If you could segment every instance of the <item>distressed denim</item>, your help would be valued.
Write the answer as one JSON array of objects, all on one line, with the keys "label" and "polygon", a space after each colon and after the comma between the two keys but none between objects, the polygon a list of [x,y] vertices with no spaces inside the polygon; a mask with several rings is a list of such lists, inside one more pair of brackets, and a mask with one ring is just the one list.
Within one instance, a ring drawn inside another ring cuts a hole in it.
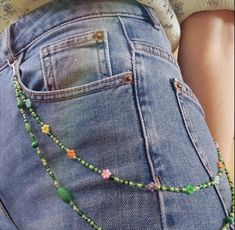
[{"label": "distressed denim", "polygon": [[[0,36],[0,208],[0,230],[71,230],[75,229],[90,230],[90,226],[73,211],[70,206],[60,200],[56,195],[54,186],[33,149],[21,115],[17,107],[13,84],[13,69],[6,63],[18,59],[19,73],[18,77],[25,94],[31,99],[34,107],[45,123],[49,124],[56,135],[65,145],[76,150],[82,158],[102,169],[107,168],[114,174],[127,179],[147,184],[158,179],[163,184],[177,187],[204,183],[217,174],[217,151],[205,120],[205,116],[202,106],[190,87],[183,80],[179,66],[172,53],[170,43],[158,18],[150,8],[144,7],[134,1],[89,1],[57,0],[37,9],[6,29]],[[106,230],[219,230],[231,206],[231,195],[225,175],[219,184],[199,191],[191,195],[162,191],[151,192],[107,181],[71,159],[52,141],[40,132],[40,128],[33,119],[29,118],[40,146],[59,182],[71,191],[79,207]],[[177,88],[176,82],[180,83],[181,87]]]}]

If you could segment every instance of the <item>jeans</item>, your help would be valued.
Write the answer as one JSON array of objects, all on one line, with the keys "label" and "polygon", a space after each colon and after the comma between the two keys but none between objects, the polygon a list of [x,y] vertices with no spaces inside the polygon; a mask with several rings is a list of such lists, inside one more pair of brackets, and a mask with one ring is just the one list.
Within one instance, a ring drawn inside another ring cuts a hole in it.
[{"label": "jeans", "polygon": [[[54,185],[46,173],[32,147],[21,115],[17,107],[13,83],[13,71],[6,61],[12,62],[16,58],[18,62],[20,85],[38,113],[65,145],[76,150],[82,158],[101,168],[107,168],[114,174],[126,179],[146,183],[159,180],[161,184],[179,187],[184,185],[205,183],[217,173],[217,154],[213,139],[205,120],[205,116],[202,106],[190,87],[184,82],[177,62],[173,56],[170,43],[158,18],[150,8],[142,6],[134,1],[93,1],[57,0],[35,10],[7,28],[0,36],[0,204],[0,230],[71,230],[75,229],[90,230],[90,226],[67,205],[56,196]],[[29,117],[34,132],[50,166],[60,182],[71,191],[79,207],[106,230],[219,230],[231,206],[231,194],[225,174],[218,185],[210,186],[191,195],[166,191],[146,191],[105,180],[77,162],[67,158],[63,151],[46,136],[42,134],[40,128],[33,118]],[[175,82],[179,82],[181,86],[179,90]]]}]

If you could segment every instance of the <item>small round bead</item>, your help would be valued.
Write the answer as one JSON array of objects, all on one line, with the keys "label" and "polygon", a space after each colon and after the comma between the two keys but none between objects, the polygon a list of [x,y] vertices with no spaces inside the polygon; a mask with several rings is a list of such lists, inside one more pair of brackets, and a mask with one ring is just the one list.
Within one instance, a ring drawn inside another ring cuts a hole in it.
[{"label": "small round bead", "polygon": [[35,148],[39,147],[38,146],[38,142],[37,141],[33,141],[32,143],[32,147]]},{"label": "small round bead", "polygon": [[134,186],[136,184],[134,182],[130,181],[129,184],[130,186]]},{"label": "small round bead", "polygon": [[31,103],[30,99],[26,99],[25,104],[27,108],[31,107]]},{"label": "small round bead", "polygon": [[44,159],[40,160],[42,161],[42,163],[44,166],[47,165],[47,161]]},{"label": "small round bead", "polygon": [[17,101],[17,106],[19,109],[23,109],[25,106],[25,105],[24,101],[20,98],[18,98]]},{"label": "small round bead", "polygon": [[25,124],[25,128],[29,131],[33,131],[31,129],[31,127],[30,123],[26,122]]},{"label": "small round bead", "polygon": [[59,182],[55,180],[54,183],[54,184],[57,188],[59,186]]},{"label": "small round bead", "polygon": [[94,168],[94,166],[93,165],[89,165],[89,169],[93,170]]},{"label": "small round bead", "polygon": [[204,188],[208,188],[208,185],[207,184],[203,184],[202,187]]},{"label": "small round bead", "polygon": [[220,180],[220,178],[217,174],[214,178],[214,182],[215,184],[219,184]]}]

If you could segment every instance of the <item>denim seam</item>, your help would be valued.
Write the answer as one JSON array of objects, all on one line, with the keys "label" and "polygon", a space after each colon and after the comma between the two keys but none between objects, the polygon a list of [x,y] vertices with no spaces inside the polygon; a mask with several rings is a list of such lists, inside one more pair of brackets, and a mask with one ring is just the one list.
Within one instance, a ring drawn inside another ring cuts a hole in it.
[{"label": "denim seam", "polygon": [[108,76],[112,76],[112,72],[111,61],[110,55],[109,44],[107,32],[106,33],[106,39],[104,41],[104,57],[106,65],[107,71]]},{"label": "denim seam", "polygon": [[[49,77],[50,75],[49,80],[51,77],[52,86],[50,87],[55,87],[53,88],[58,89],[58,85],[56,80],[55,75],[54,67],[52,63],[51,56],[51,51],[49,46],[47,47],[49,59],[49,67],[51,71],[51,73],[49,73]],[[48,76],[44,76],[46,77],[47,84],[47,86],[49,82],[48,81]],[[48,89],[49,91],[49,88]]]},{"label": "denim seam", "polygon": [[[86,15],[68,20],[69,21],[62,22],[43,32],[37,36],[30,42],[23,47],[18,51],[17,51],[15,55],[11,52],[13,56],[11,57],[15,58],[15,56],[17,56],[22,52],[29,47],[35,42],[39,39],[42,38],[54,30],[56,30],[68,25],[71,24],[81,21],[89,19],[91,19],[103,17],[126,16],[125,17],[135,18],[143,20],[148,20],[148,18],[138,14],[130,13],[132,14],[128,13],[119,11],[117,12],[106,12],[91,14]],[[0,67],[0,72],[8,66],[8,64],[6,63],[1,66]],[[9,38],[8,41],[9,43]]]},{"label": "denim seam", "polygon": [[198,98],[196,98],[190,94],[186,92],[181,91],[180,94],[181,92],[182,97],[185,97],[186,99],[191,101],[196,104],[196,107],[197,105],[205,120],[205,113],[201,105],[200,106],[200,102],[196,99]]},{"label": "denim seam", "polygon": [[47,99],[43,98],[43,99],[32,98],[31,97],[32,101],[43,103],[50,103],[54,102],[63,101],[75,98],[82,98],[82,97],[91,95],[96,93],[103,92],[106,90],[117,88],[121,86],[127,85],[127,83],[122,83],[120,82],[116,84],[107,85],[101,88],[95,89],[91,91],[77,94],[67,96],[65,95],[58,98]]},{"label": "denim seam", "polygon": [[47,79],[46,74],[47,74],[47,70],[45,70],[44,66],[46,66],[44,63],[44,56],[42,51],[40,48],[39,54],[41,66],[42,71],[42,75],[46,90],[47,89],[48,89]]},{"label": "denim seam", "polygon": [[[139,115],[141,128],[143,135],[144,141],[145,151],[147,158],[147,160],[150,170],[153,181],[156,182],[156,176],[155,174],[153,162],[150,155],[149,148],[149,143],[148,138],[147,131],[142,114],[142,113],[139,101],[138,88],[136,69],[135,52],[135,48],[133,43],[130,39],[127,32],[125,24],[119,15],[118,18],[119,21],[125,37],[130,48],[131,52],[131,60],[134,78],[134,93],[136,101],[137,113]],[[160,212],[160,217],[162,217],[162,208],[163,202],[161,202],[162,197],[160,194],[160,192],[156,191],[156,195],[158,200],[159,200]],[[163,225],[162,218],[160,218],[161,223],[161,227],[163,230]]]},{"label": "denim seam", "polygon": [[6,37],[7,41],[7,48],[8,52],[10,55],[11,56],[6,58],[9,60],[11,58],[10,62],[11,61],[15,59],[15,58],[14,54],[13,54],[10,42],[10,36],[11,30],[11,26],[9,26],[6,32],[7,34],[6,33],[7,39]]},{"label": "denim seam", "polygon": [[[53,49],[56,45],[58,48],[54,49],[57,51],[62,49],[62,50],[68,47],[76,47],[85,44],[92,44],[96,41],[94,37],[94,33],[98,30],[94,30],[83,33],[78,33],[71,36],[66,37],[57,41],[52,42],[41,47],[42,50],[48,46],[53,47]],[[71,45],[66,43],[71,41],[73,42]],[[101,30],[104,32],[104,29]],[[76,42],[73,41],[76,40]],[[64,44],[65,43],[67,44]]]},{"label": "denim seam", "polygon": [[[211,178],[209,179],[213,178],[213,174],[211,169],[209,165],[209,163],[206,157],[203,156],[206,154],[202,154],[202,151],[199,144],[197,137],[195,133],[196,133],[193,127],[192,122],[192,121],[189,114],[188,115],[188,120],[191,125],[192,131],[188,130],[192,135],[193,136],[191,136],[194,143],[193,143],[195,147],[197,153],[203,164],[206,169],[207,172]],[[219,197],[219,199],[221,203],[225,213],[225,215],[228,215],[226,206],[222,197],[221,196],[220,192],[216,185],[215,185],[214,189]],[[185,114],[187,113],[185,109],[184,108]]]},{"label": "denim seam", "polygon": [[[207,161],[205,157],[205,163],[204,161],[204,157],[202,153],[201,152],[196,135],[194,130],[190,131],[187,124],[187,121],[192,124],[192,122],[189,115],[186,115],[187,112],[186,111],[183,107],[180,100],[180,96],[176,90],[174,83],[174,89],[176,93],[179,107],[182,115],[187,132],[194,147],[198,156],[207,172],[211,179],[213,177],[212,174],[211,170]],[[226,216],[227,214],[227,209],[219,191],[216,185],[214,187],[221,203],[224,211]],[[193,126],[191,124],[191,126],[193,130]]]},{"label": "denim seam", "polygon": [[[65,100],[72,98],[80,97],[88,95],[99,92],[104,90],[109,89],[123,85],[131,84],[129,83],[124,80],[125,76],[129,73],[130,75],[130,71],[115,76],[114,78],[112,77],[105,79],[101,79],[101,82],[94,83],[90,83],[93,85],[89,86],[83,86],[79,89],[75,88],[67,89],[68,90],[62,92],[56,91],[52,93],[51,92],[45,93],[36,92],[32,91],[28,91],[28,89],[24,86],[20,80],[20,83],[27,96],[29,96],[33,101],[46,102],[51,102]],[[54,97],[52,98],[46,99],[45,97]],[[18,78],[20,78],[19,75]]]},{"label": "denim seam", "polygon": [[[133,40],[136,45],[140,45],[143,47],[137,47],[136,50],[141,51],[145,53],[149,53],[148,54],[156,56],[166,60],[172,64],[178,69],[179,69],[178,64],[177,66],[177,62],[173,56],[167,51],[163,49],[152,44],[147,43],[138,41],[139,40]],[[147,48],[151,48],[155,50],[159,51],[159,53],[155,53],[154,51],[147,50]],[[164,55],[162,54],[166,54],[167,56],[167,57]]]}]

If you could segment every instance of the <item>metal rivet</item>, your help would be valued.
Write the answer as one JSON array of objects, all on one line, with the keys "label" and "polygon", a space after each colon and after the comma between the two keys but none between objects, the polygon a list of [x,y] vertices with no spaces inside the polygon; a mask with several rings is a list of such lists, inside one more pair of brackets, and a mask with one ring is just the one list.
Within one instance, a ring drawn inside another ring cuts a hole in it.
[{"label": "metal rivet", "polygon": [[180,83],[178,82],[176,82],[176,89],[178,90],[182,90],[182,87]]},{"label": "metal rivet", "polygon": [[131,74],[129,74],[125,76],[125,82],[130,83],[132,82],[133,78]]},{"label": "metal rivet", "polygon": [[104,35],[102,31],[99,31],[95,32],[95,37],[98,42],[99,42],[103,41]]}]

